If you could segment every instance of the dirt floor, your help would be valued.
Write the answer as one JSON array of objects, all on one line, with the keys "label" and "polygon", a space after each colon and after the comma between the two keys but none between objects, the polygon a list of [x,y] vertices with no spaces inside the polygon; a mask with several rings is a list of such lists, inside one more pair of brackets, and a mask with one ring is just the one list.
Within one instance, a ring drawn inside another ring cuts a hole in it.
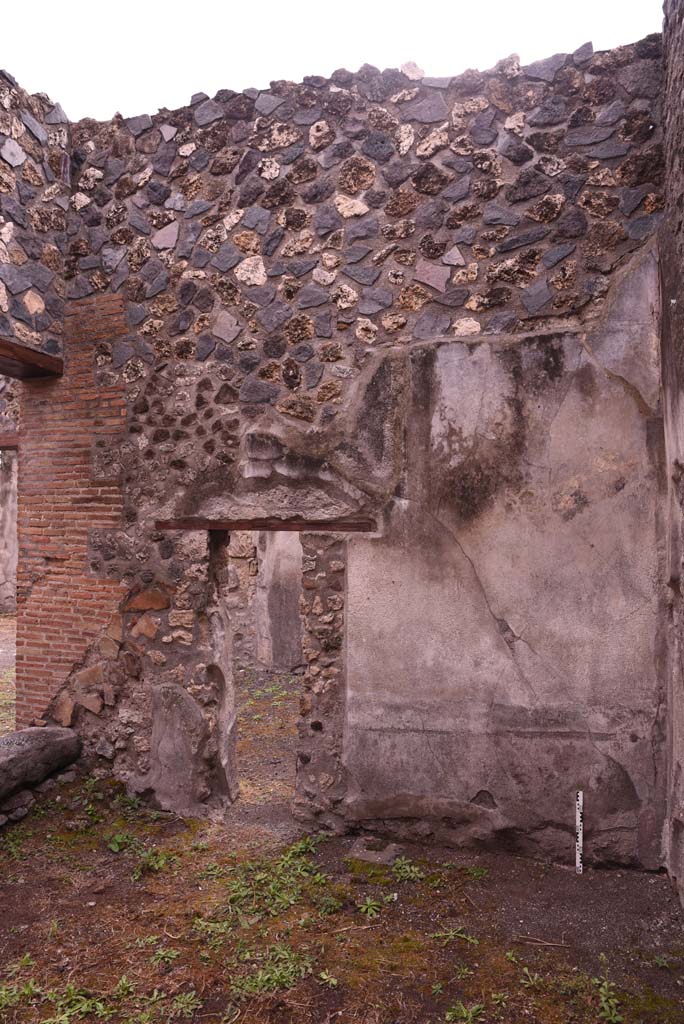
[{"label": "dirt floor", "polygon": [[392,852],[380,841],[303,835],[287,809],[292,790],[299,679],[291,676],[254,676],[239,684],[241,796],[224,825],[182,819],[148,808],[107,779],[67,771],[60,781],[49,780],[30,816],[0,836],[0,1023],[7,1024],[65,1024],[82,1021],[148,1024],[184,1021],[230,1024],[430,1024],[455,1021],[489,1024],[684,1024],[684,916],[667,876],[624,871],[573,871],[500,854],[408,845]]},{"label": "dirt floor", "polygon": [[287,842],[297,838],[300,831],[289,810],[294,795],[297,734],[301,678],[290,674],[243,669],[235,678],[235,691],[238,719],[238,769],[240,780],[240,797],[233,809],[230,826],[264,830],[269,838]]},{"label": "dirt floor", "polygon": [[15,725],[15,646],[16,618],[12,616],[0,616],[0,735],[12,731]]}]

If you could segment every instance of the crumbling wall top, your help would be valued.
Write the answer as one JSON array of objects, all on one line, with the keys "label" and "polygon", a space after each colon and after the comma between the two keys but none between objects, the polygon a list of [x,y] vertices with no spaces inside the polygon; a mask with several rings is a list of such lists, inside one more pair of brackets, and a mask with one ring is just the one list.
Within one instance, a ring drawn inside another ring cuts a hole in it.
[{"label": "crumbling wall top", "polygon": [[51,355],[60,354],[63,329],[65,230],[70,191],[69,151],[70,145],[67,119],[59,104],[54,104],[43,94],[32,96],[26,93],[7,72],[0,72],[0,343],[13,343]]}]

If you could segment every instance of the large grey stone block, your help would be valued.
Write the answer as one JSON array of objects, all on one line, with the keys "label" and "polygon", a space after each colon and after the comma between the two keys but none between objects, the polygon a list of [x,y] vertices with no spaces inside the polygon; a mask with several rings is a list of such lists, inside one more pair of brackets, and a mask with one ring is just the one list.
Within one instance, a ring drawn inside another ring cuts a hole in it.
[{"label": "large grey stone block", "polygon": [[0,801],[18,790],[40,782],[53,772],[77,760],[81,750],[81,740],[73,730],[59,727],[34,727],[8,734],[0,738]]}]

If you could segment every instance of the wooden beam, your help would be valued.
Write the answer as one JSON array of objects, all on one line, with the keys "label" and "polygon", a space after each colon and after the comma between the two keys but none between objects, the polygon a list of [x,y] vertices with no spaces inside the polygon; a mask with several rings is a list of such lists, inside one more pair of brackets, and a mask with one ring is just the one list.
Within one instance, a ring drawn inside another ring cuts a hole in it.
[{"label": "wooden beam", "polygon": [[8,449],[16,450],[19,446],[19,436],[17,432],[0,432],[0,450],[10,450]]},{"label": "wooden beam", "polygon": [[309,520],[297,517],[286,519],[274,518],[258,518],[237,520],[218,520],[190,517],[173,520],[160,520],[155,523],[156,530],[203,531],[280,531],[303,532],[373,532],[376,528],[376,523],[372,518],[334,520]]},{"label": "wooden beam", "polygon": [[5,338],[0,338],[0,374],[17,379],[28,379],[58,377],[63,374],[63,362],[62,358],[27,347]]}]

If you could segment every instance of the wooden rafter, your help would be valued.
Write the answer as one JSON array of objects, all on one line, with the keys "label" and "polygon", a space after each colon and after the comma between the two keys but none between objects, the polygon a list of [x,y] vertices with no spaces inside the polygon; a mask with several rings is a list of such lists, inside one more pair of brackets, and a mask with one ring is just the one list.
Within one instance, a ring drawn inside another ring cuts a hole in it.
[{"label": "wooden rafter", "polygon": [[373,532],[376,528],[376,522],[370,518],[331,520],[309,520],[298,517],[283,519],[275,517],[264,518],[219,520],[195,517],[156,521],[155,526],[157,530],[201,531],[280,531],[303,532]]},{"label": "wooden rafter", "polygon": [[27,347],[5,338],[0,338],[0,375],[20,379],[48,378],[61,376],[63,372],[63,362],[62,358]]}]

